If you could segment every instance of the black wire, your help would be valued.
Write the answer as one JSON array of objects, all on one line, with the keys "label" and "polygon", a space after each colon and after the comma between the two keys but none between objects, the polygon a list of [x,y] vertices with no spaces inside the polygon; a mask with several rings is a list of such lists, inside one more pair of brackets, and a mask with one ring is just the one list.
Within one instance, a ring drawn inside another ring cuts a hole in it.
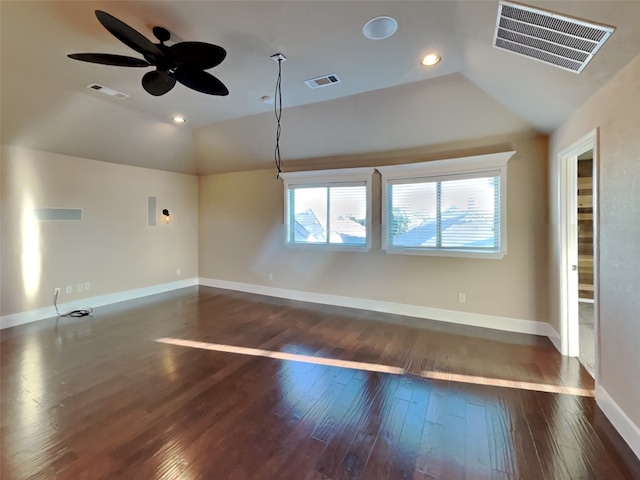
[{"label": "black wire", "polygon": [[58,309],[57,303],[57,299],[59,294],[57,290],[54,295],[53,301],[56,312],[58,317],[82,317],[87,316],[91,314],[93,310],[93,308],[74,310],[64,314],[61,314]]},{"label": "black wire", "polygon": [[280,150],[281,123],[282,113],[282,92],[281,88],[282,72],[281,63],[282,65],[282,58],[278,58],[278,76],[276,81],[274,110],[277,122],[276,141],[274,156],[275,163],[277,170],[277,174],[276,178],[279,178],[281,171],[281,166],[282,164]]}]

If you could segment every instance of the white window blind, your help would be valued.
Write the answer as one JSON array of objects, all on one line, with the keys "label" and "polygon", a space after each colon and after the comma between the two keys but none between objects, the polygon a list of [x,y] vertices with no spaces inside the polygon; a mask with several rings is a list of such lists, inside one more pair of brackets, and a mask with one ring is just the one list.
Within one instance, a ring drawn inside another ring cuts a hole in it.
[{"label": "white window blind", "polygon": [[469,178],[465,176],[453,176],[449,179],[424,179],[409,183],[405,182],[389,182],[387,195],[390,223],[388,242],[390,246],[410,248],[414,247],[449,248],[470,248],[478,250],[500,251],[500,179],[499,172],[488,172]]},{"label": "white window blind", "polygon": [[334,249],[360,250],[369,248],[371,232],[370,217],[370,179],[374,169],[350,169],[316,172],[282,173],[285,184],[285,228],[287,245],[303,245],[319,247],[330,247]]},{"label": "white window blind", "polygon": [[382,176],[383,194],[383,248],[389,253],[396,253],[487,258],[501,258],[506,252],[506,182],[507,162],[515,152],[503,153],[378,168]]}]

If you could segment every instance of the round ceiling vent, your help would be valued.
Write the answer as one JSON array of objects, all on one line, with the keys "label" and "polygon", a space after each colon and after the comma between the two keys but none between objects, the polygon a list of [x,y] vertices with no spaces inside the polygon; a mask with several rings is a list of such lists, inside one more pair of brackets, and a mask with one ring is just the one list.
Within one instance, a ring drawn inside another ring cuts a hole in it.
[{"label": "round ceiling vent", "polygon": [[388,16],[379,16],[368,21],[363,28],[363,33],[368,39],[377,40],[385,39],[391,36],[396,32],[398,25],[397,21],[393,18]]}]

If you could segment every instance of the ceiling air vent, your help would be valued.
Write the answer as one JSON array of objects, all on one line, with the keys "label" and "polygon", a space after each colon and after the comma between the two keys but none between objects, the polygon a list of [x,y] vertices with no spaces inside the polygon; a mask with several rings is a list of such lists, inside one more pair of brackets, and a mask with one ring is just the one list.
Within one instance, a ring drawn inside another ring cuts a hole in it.
[{"label": "ceiling air vent", "polygon": [[95,83],[87,85],[88,89],[94,90],[116,98],[122,100],[129,98],[129,95],[123,93],[101,85]]},{"label": "ceiling air vent", "polygon": [[494,46],[521,55],[576,73],[581,72],[616,28],[586,22],[551,12],[508,2],[500,2],[494,39]]},{"label": "ceiling air vent", "polygon": [[314,89],[331,85],[336,84],[341,82],[339,78],[334,74],[330,74],[319,77],[307,80],[305,82],[306,85],[311,88]]}]

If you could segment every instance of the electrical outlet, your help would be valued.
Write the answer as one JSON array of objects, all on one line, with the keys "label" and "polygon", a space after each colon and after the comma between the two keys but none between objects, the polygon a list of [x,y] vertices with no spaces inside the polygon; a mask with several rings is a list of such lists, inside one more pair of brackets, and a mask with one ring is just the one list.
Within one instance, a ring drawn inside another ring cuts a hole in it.
[{"label": "electrical outlet", "polygon": [[458,296],[458,302],[461,303],[465,303],[466,301],[466,294],[464,293],[459,293]]},{"label": "electrical outlet", "polygon": [[84,291],[89,291],[90,289],[90,282],[84,282]]},{"label": "electrical outlet", "polygon": [[73,293],[73,285],[67,285],[66,288],[66,293],[69,294]]},{"label": "electrical outlet", "polygon": [[83,287],[84,287],[83,283],[78,283],[76,287],[77,292],[81,292],[83,291]]},{"label": "electrical outlet", "polygon": [[54,290],[54,295],[60,295],[61,291],[60,287],[55,287]]},{"label": "electrical outlet", "polygon": [[176,275],[179,276],[181,275],[181,270],[182,269],[178,268],[176,270]]},{"label": "electrical outlet", "polygon": [[273,273],[269,272],[268,277],[268,278],[271,282],[273,279]]}]

